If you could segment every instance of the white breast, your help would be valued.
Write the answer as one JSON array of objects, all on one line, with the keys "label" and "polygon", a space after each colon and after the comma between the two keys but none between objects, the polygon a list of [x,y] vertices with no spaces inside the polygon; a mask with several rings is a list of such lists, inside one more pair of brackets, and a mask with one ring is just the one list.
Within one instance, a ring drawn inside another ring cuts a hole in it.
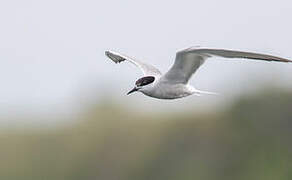
[{"label": "white breast", "polygon": [[193,94],[192,87],[188,86],[190,85],[180,84],[171,84],[162,82],[158,82],[149,88],[143,89],[142,93],[148,96],[161,99],[172,99],[181,98]]}]

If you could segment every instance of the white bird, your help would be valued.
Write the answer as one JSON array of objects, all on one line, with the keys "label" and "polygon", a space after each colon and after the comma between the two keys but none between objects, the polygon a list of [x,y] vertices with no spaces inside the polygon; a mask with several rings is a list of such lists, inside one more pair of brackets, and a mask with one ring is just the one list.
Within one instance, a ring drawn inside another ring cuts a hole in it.
[{"label": "white bird", "polygon": [[269,61],[288,62],[292,63],[292,61],[284,58],[268,55],[255,53],[238,51],[221,49],[217,49],[193,47],[177,52],[174,64],[164,75],[158,69],[151,65],[142,62],[124,55],[111,51],[106,51],[104,54],[116,63],[119,63],[126,60],[132,63],[142,70],[144,76],[136,81],[135,86],[132,90],[127,93],[128,94],[132,93],[136,91],[141,92],[146,95],[152,97],[160,99],[173,99],[185,97],[193,94],[197,95],[206,94],[217,94],[211,92],[201,91],[196,89],[188,83],[189,80],[199,67],[204,63],[207,58],[214,56],[218,56],[228,58],[239,58],[261,60]]}]

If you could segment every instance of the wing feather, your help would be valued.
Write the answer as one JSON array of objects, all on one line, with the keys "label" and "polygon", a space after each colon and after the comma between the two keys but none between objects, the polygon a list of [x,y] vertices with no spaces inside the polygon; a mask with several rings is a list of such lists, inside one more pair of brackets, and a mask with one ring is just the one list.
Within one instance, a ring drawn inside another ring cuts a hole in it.
[{"label": "wing feather", "polygon": [[248,52],[221,49],[199,48],[189,48],[185,50],[179,51],[176,55],[175,61],[173,65],[167,73],[163,76],[164,80],[168,81],[172,83],[187,83],[191,77],[196,71],[205,61],[208,57],[216,56],[228,58],[238,58],[249,59],[269,61],[284,62],[292,62],[291,60],[275,56],[263,54]]},{"label": "wing feather", "polygon": [[161,72],[158,69],[151,65],[147,64],[135,59],[129,57],[125,55],[123,55],[119,53],[111,51],[105,51],[105,55],[110,58],[113,62],[118,63],[122,62],[126,60],[133,64],[142,70],[143,74],[146,76],[161,76]]}]

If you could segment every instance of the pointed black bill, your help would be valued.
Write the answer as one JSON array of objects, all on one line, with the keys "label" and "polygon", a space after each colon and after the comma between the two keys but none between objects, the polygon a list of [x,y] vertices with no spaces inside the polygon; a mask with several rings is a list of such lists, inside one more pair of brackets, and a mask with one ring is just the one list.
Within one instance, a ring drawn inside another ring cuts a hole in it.
[{"label": "pointed black bill", "polygon": [[134,87],[132,90],[127,93],[127,95],[128,95],[136,91],[138,91],[138,88]]}]

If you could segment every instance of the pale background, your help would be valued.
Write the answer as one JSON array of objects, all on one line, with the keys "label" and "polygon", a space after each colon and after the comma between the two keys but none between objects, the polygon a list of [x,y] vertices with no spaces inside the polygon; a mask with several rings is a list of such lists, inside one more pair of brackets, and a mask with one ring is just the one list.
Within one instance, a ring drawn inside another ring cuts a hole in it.
[{"label": "pale background", "polygon": [[192,104],[191,108],[198,109],[212,107],[215,111],[218,105],[231,100],[233,95],[238,94],[261,87],[261,85],[270,84],[286,88],[292,87],[292,65],[288,64],[259,62],[255,61],[231,61],[215,58],[207,62],[190,81],[199,89],[218,92],[223,95],[219,97],[206,97],[200,98],[194,97],[173,101],[164,101],[147,98],[140,94],[125,96],[126,92],[134,85],[135,80],[141,76],[139,70],[126,63],[115,65],[104,56],[104,51],[110,49],[138,58],[156,66],[164,73],[172,64],[177,50],[198,45],[209,47],[227,48],[271,54],[292,59],[292,26],[291,22],[292,12],[292,3],[288,0],[269,1],[263,0],[256,1],[252,0],[238,1],[227,0],[213,1],[208,0],[194,1],[131,1],[127,0],[121,1],[108,0],[104,1],[79,1],[53,0],[49,1],[27,0],[0,1],[0,80],[1,84],[0,93],[0,106],[1,124],[21,123],[17,119],[12,121],[5,117],[28,115],[35,116],[46,114],[52,116],[69,115],[78,111],[83,103],[102,101],[108,98],[126,105],[131,104],[139,110],[153,111],[152,107],[157,107],[165,110],[186,108],[186,104]]}]

